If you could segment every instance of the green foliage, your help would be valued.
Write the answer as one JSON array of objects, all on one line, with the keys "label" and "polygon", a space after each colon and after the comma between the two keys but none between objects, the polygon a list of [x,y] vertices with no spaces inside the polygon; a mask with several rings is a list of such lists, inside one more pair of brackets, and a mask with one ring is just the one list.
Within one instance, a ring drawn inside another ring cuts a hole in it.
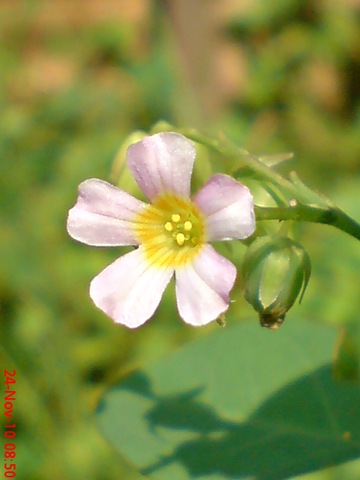
[{"label": "green foliage", "polygon": [[360,398],[360,386],[335,381],[332,377],[332,352],[336,338],[336,330],[323,326],[315,326],[304,321],[290,324],[275,334],[259,328],[251,321],[216,332],[199,341],[191,344],[156,364],[136,372],[113,386],[106,394],[99,408],[98,421],[105,436],[119,452],[123,453],[145,473],[156,479],[186,480],[191,478],[236,479],[254,478],[271,480],[286,478],[327,467],[331,458],[331,465],[357,458],[360,452],[360,418],[357,411]]}]

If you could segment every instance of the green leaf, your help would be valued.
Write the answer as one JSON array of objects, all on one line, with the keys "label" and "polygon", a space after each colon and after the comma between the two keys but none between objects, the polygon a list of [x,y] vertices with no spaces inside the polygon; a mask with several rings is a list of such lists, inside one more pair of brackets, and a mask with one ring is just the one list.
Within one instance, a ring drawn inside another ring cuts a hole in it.
[{"label": "green leaf", "polygon": [[268,155],[258,156],[259,160],[266,164],[269,167],[274,167],[289,161],[293,159],[294,157],[294,153],[292,152],[285,152],[287,153],[283,153]]},{"label": "green leaf", "polygon": [[334,362],[334,375],[339,379],[343,380],[356,381],[360,381],[360,326],[358,322],[354,322],[354,323],[346,325],[341,329],[338,341]]},{"label": "green leaf", "polygon": [[98,422],[103,433],[112,445],[145,474],[156,480],[203,478],[214,480],[237,479],[279,480],[350,460],[360,456],[360,386],[333,380],[331,362],[337,333],[337,329],[303,322],[290,321],[276,333],[261,328],[254,322],[216,330],[208,336],[188,345],[164,360],[132,374],[111,388],[104,397],[98,411]]}]

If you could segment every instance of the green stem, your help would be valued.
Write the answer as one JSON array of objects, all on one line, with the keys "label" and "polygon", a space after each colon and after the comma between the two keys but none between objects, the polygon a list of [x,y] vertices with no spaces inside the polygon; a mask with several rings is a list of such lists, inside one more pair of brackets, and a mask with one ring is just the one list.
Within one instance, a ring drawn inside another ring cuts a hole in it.
[{"label": "green stem", "polygon": [[312,222],[316,223],[327,224],[339,229],[359,240],[360,240],[360,225],[353,219],[341,210],[335,207],[333,208],[325,208],[316,206],[309,206],[301,204],[295,204],[297,205],[286,207],[265,207],[255,206],[255,212],[257,220],[290,220]]},{"label": "green stem", "polygon": [[211,150],[224,157],[230,160],[236,158],[237,162],[242,166],[232,174],[235,178],[240,177],[244,166],[248,167],[250,170],[256,174],[258,180],[266,181],[278,186],[285,193],[290,197],[290,206],[278,207],[256,207],[256,214],[257,220],[288,220],[305,221],[332,225],[359,240],[360,240],[360,225],[354,220],[334,205],[327,199],[314,192],[303,184],[293,171],[291,175],[291,181],[285,178],[262,162],[256,157],[228,142],[216,140],[191,129],[182,129],[181,133],[193,140],[206,146]]},{"label": "green stem", "polygon": [[256,174],[259,180],[265,180],[277,185],[292,198],[293,198],[300,202],[308,203],[309,199],[307,194],[300,192],[298,188],[291,182],[263,163],[255,156],[248,153],[248,152],[229,143],[225,143],[215,140],[192,129],[180,129],[179,131],[189,138],[208,147],[209,149],[230,160],[236,158],[237,162],[241,164],[241,167],[232,174],[235,178],[239,177],[244,166],[248,167],[253,172]]}]

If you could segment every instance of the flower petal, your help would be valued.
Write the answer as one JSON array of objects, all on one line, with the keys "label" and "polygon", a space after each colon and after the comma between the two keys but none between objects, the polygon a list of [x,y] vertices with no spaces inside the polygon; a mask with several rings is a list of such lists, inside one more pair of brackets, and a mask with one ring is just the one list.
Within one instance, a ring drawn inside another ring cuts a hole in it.
[{"label": "flower petal", "polygon": [[209,180],[196,195],[193,200],[204,215],[206,220],[206,231],[207,241],[237,239],[244,239],[251,235],[255,229],[255,220],[253,198],[248,188],[231,177],[223,174],[215,174]]},{"label": "flower petal", "polygon": [[211,245],[205,245],[194,261],[176,269],[175,273],[176,279],[176,292],[178,309],[181,316],[185,322],[194,326],[204,325],[218,318],[220,314],[227,310],[230,302],[229,297],[229,293],[236,279],[236,269],[234,265],[224,257],[217,253]]},{"label": "flower petal", "polygon": [[182,135],[172,132],[165,132],[146,137],[141,141],[130,146],[127,152],[128,165],[134,176],[140,188],[149,200],[153,200],[160,194],[164,192],[178,194],[185,197],[189,197],[190,191],[190,181],[196,152],[193,143]]},{"label": "flower petal", "polygon": [[144,208],[145,204],[139,200],[107,182],[97,179],[89,179],[80,184],[79,189],[79,194],[76,205],[69,211],[67,226],[68,233],[75,239],[88,245],[103,246],[138,245],[138,242],[134,236],[132,220],[136,214]]},{"label": "flower petal", "polygon": [[153,314],[158,306],[164,291],[173,274],[173,268],[158,268],[151,266],[145,257],[141,246],[138,249],[126,254],[118,259],[107,267],[97,276],[92,281],[90,287],[90,295],[96,306],[103,311],[117,323],[123,324],[130,328],[135,328],[146,322]]}]

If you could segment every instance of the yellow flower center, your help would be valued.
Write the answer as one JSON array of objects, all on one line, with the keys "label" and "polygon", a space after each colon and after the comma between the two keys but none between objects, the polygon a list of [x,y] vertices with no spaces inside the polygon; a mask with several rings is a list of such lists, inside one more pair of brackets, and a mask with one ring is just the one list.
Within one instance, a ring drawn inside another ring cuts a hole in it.
[{"label": "yellow flower center", "polygon": [[134,227],[135,233],[146,254],[148,260],[153,264],[160,267],[166,267],[170,266],[175,267],[182,265],[190,261],[198,254],[205,242],[205,223],[202,215],[196,206],[190,200],[171,194],[164,194],[155,199],[152,205],[147,205],[142,212],[136,215],[134,219]]}]

